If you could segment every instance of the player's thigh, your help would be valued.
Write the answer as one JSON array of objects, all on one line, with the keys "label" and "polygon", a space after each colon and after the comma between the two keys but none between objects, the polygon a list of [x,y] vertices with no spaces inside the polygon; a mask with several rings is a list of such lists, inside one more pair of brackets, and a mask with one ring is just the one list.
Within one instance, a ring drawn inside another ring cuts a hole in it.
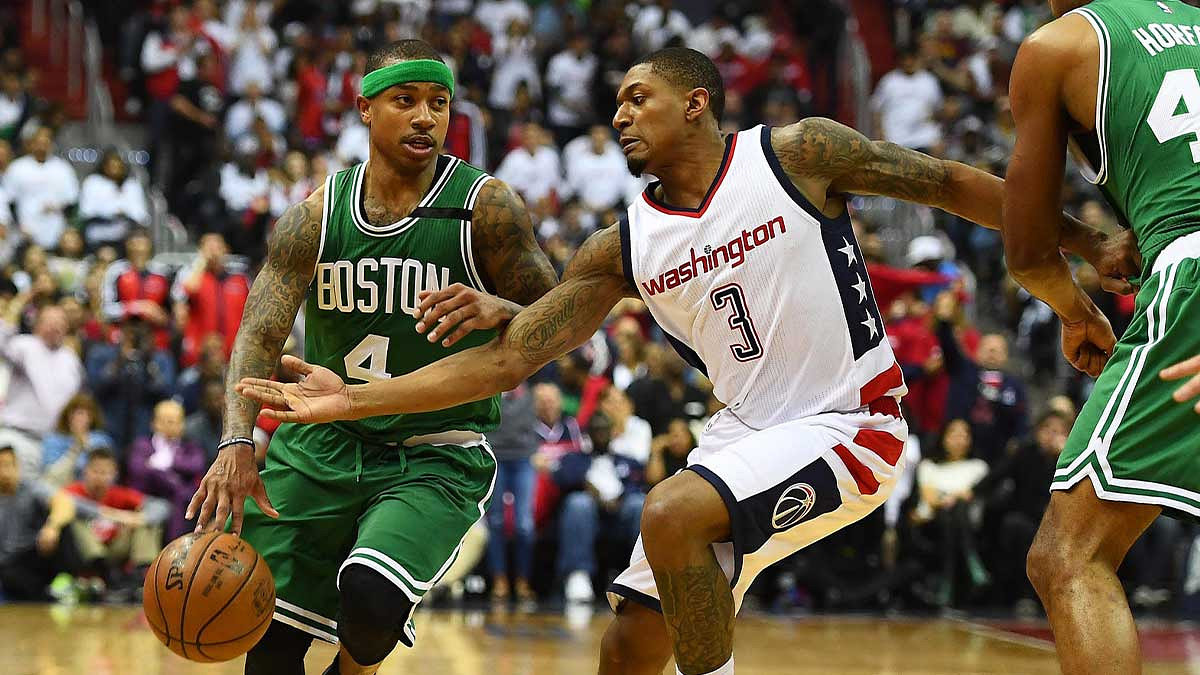
[{"label": "player's thigh", "polygon": [[279,512],[278,519],[265,515],[252,500],[247,500],[242,537],[262,555],[272,571],[277,591],[276,620],[331,642],[336,638],[335,619],[338,607],[336,576],[340,565],[353,544],[357,522],[364,502],[355,489],[354,457],[357,450],[352,441],[331,435],[322,438],[321,452],[328,454],[329,462],[317,470],[298,458],[307,449],[296,444],[301,440],[314,441],[310,436],[294,437],[281,428],[268,453],[266,466],[261,475],[272,502]]},{"label": "player's thigh", "polygon": [[393,471],[383,464],[370,472],[367,479],[379,488],[366,506],[358,523],[358,534],[345,565],[357,563],[374,569],[397,585],[416,603],[444,575],[453,562],[468,531],[484,514],[493,491],[496,469],[496,461],[487,446],[420,446],[407,449],[403,471]]}]

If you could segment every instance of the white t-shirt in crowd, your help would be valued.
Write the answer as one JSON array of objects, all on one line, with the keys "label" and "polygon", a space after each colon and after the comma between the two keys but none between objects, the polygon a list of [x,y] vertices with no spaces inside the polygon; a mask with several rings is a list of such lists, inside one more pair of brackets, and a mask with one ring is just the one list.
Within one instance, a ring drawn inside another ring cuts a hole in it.
[{"label": "white t-shirt in crowd", "polygon": [[560,160],[556,150],[547,146],[542,146],[532,155],[523,147],[514,148],[504,159],[494,175],[514,188],[528,204],[534,204],[561,187],[562,180]]},{"label": "white t-shirt in crowd", "polygon": [[244,99],[232,105],[229,109],[226,116],[226,132],[230,139],[236,139],[243,135],[251,132],[256,117],[261,117],[272,132],[276,134],[283,134],[287,125],[287,114],[282,104],[273,99],[263,97],[253,102],[248,99]]},{"label": "white t-shirt in crowd", "polygon": [[130,176],[120,186],[110,179],[98,173],[87,176],[82,183],[79,200],[79,214],[82,219],[97,218],[113,218],[117,216],[124,216],[142,225],[148,224],[149,218],[146,205],[146,198],[140,182]]},{"label": "white t-shirt in crowd", "polygon": [[66,226],[62,208],[77,202],[79,195],[79,183],[75,171],[67,161],[52,155],[44,162],[38,162],[33,156],[27,155],[15,160],[10,164],[3,178],[4,190],[12,197],[16,205],[17,221],[21,229],[41,247],[49,249],[56,247]]},{"label": "white t-shirt in crowd", "polygon": [[234,212],[245,211],[257,197],[269,197],[270,187],[269,177],[265,170],[258,169],[253,176],[246,176],[238,170],[237,166],[232,163],[228,163],[221,168],[219,193],[229,209]]},{"label": "white t-shirt in crowd", "polygon": [[651,427],[647,421],[635,416],[630,416],[626,422],[623,433],[612,438],[609,445],[610,452],[615,455],[620,455],[634,460],[644,465],[648,462],[653,438]]},{"label": "white t-shirt in crowd", "polygon": [[921,460],[917,472],[917,483],[921,490],[932,488],[941,496],[957,494],[973,488],[988,474],[989,468],[986,462],[981,459],[973,458],[954,461],[938,462],[929,459]]},{"label": "white t-shirt in crowd", "polygon": [[579,59],[571,50],[564,50],[551,58],[547,67],[545,83],[549,89],[557,89],[557,95],[549,100],[548,117],[551,124],[562,126],[579,126],[586,121],[590,109],[591,87],[598,63],[597,56],[587,52]]},{"label": "white t-shirt in crowd", "polygon": [[481,0],[475,10],[475,17],[479,22],[494,38],[506,34],[509,25],[515,19],[520,19],[527,23],[531,22],[531,12],[528,5],[521,0]]},{"label": "white t-shirt in crowd", "polygon": [[570,152],[564,151],[564,157],[567,185],[570,192],[581,200],[588,209],[600,210],[618,205],[625,196],[629,182],[633,179],[619,145],[614,141],[608,141],[600,154],[595,153],[590,138],[585,136],[586,147],[574,146]]},{"label": "white t-shirt in crowd", "polygon": [[934,116],[942,104],[943,96],[936,77],[927,71],[921,69],[910,76],[898,68],[886,74],[880,81],[871,100],[872,109],[880,115],[883,139],[910,148],[929,148],[941,141],[942,131]]}]

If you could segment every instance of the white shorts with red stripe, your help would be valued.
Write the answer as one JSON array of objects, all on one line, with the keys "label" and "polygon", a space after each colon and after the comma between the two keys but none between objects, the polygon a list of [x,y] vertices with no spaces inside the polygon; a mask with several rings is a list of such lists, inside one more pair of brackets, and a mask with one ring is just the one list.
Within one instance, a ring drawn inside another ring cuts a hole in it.
[{"label": "white shorts with red stripe", "polygon": [[[686,468],[707,480],[720,494],[730,514],[732,541],[713,544],[714,552],[730,582],[737,610],[754,578],[769,565],[865,517],[885,502],[903,468],[903,450],[908,427],[897,411],[896,397],[881,404],[875,401],[863,412],[818,414],[758,430],[746,426],[729,408],[716,413],[706,426]],[[661,612],[661,605],[653,576],[639,537],[628,568],[608,587],[608,599],[614,611],[628,599]]]}]

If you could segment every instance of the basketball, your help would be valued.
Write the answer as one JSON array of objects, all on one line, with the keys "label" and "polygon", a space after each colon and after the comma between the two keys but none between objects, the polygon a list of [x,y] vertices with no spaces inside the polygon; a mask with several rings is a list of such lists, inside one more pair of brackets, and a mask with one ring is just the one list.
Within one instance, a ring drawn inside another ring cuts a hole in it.
[{"label": "basketball", "polygon": [[266,562],[246,541],[230,534],[210,532],[198,535],[188,534],[173,541],[162,551],[149,569],[144,583],[143,610],[150,627],[159,640],[175,653],[192,661],[208,663],[230,660],[248,652],[265,633],[272,619],[275,603],[275,583]]}]

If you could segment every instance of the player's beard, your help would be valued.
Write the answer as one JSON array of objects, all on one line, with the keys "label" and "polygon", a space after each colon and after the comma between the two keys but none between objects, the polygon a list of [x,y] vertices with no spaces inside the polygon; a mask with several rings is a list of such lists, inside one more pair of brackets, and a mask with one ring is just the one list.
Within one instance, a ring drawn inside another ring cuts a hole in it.
[{"label": "player's beard", "polygon": [[645,159],[639,159],[631,157],[627,157],[626,160],[628,169],[634,177],[640,178],[645,170],[647,163]]}]

